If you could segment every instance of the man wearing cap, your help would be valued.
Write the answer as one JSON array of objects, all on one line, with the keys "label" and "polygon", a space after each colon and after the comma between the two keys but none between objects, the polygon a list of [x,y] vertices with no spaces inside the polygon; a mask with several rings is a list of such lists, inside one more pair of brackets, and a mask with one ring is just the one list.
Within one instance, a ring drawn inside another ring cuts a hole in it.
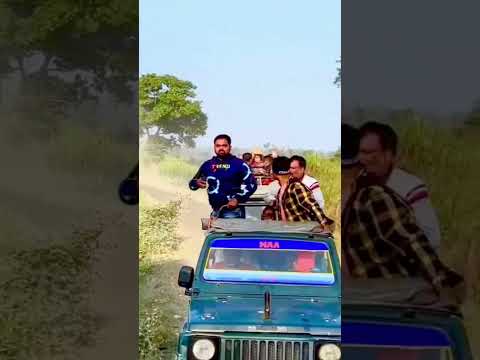
[{"label": "man wearing cap", "polygon": [[342,124],[342,199],[347,198],[342,205],[342,276],[365,279],[371,278],[422,277],[430,283],[438,294],[446,292],[453,296],[463,296],[463,278],[443,264],[422,230],[417,224],[413,211],[398,194],[374,177],[365,172],[358,159],[360,135],[358,130],[347,124]]},{"label": "man wearing cap", "polygon": [[325,226],[333,225],[333,220],[327,217],[316,200],[312,192],[300,181],[290,176],[290,158],[283,156],[279,156],[273,160],[272,167],[273,176],[278,182],[280,187],[276,197],[276,203],[279,214],[282,221],[316,221]]}]

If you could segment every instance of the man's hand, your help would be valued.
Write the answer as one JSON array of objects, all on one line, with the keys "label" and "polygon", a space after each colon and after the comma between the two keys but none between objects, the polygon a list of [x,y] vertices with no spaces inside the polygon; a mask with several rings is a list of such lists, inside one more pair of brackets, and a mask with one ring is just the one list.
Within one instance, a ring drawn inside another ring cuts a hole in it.
[{"label": "man's hand", "polygon": [[312,229],[312,232],[319,233],[324,233],[325,231],[325,227],[322,225],[320,224],[316,226]]},{"label": "man's hand", "polygon": [[462,283],[454,287],[445,287],[441,289],[440,294],[440,300],[444,301],[446,303],[457,305],[457,306],[463,304],[465,300],[466,294],[466,288],[464,283],[462,281]]},{"label": "man's hand", "polygon": [[321,223],[322,225],[327,226],[331,226],[335,224],[334,220],[329,218],[325,216],[322,220]]},{"label": "man's hand", "polygon": [[227,207],[230,209],[235,209],[238,205],[238,200],[236,199],[232,199],[227,203]]},{"label": "man's hand", "polygon": [[196,182],[197,186],[200,188],[205,189],[207,186],[207,182],[205,180],[201,179],[197,179]]}]

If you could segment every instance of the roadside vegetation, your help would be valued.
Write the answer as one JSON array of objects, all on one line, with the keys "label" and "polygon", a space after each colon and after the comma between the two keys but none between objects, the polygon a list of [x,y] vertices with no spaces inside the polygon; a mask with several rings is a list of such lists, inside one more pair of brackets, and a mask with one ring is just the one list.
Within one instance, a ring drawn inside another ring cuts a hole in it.
[{"label": "roadside vegetation", "polygon": [[178,272],[180,266],[172,255],[180,244],[181,239],[176,229],[181,205],[180,201],[171,202],[166,204],[160,204],[144,193],[141,193],[140,202],[139,277],[139,356],[140,360],[167,359],[173,358],[178,333],[183,317],[185,297],[176,283]]},{"label": "roadside vegetation", "polygon": [[401,164],[405,169],[424,179],[429,188],[433,205],[437,211],[442,232],[441,257],[451,266],[464,275],[467,287],[467,302],[464,308],[465,319],[474,353],[480,353],[480,276],[478,272],[478,267],[480,263],[480,248],[477,239],[480,228],[480,199],[476,194],[480,177],[478,166],[480,162],[480,150],[478,146],[478,138],[480,134],[480,129],[473,127],[455,129],[432,126],[420,121],[413,121],[408,123],[392,123],[399,133],[402,157]]}]

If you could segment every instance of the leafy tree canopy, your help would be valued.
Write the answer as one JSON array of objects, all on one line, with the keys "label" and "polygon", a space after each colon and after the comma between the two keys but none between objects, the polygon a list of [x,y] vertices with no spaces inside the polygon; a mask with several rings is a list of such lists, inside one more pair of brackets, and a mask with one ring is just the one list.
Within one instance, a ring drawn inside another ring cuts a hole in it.
[{"label": "leafy tree canopy", "polygon": [[203,112],[200,101],[196,100],[196,86],[190,82],[178,79],[174,76],[168,75],[147,74],[141,76],[140,81],[139,99],[140,107],[140,125],[142,132],[148,136],[150,140],[167,146],[184,145],[193,147],[195,144],[194,139],[200,136],[205,135],[207,127],[207,115]]},{"label": "leafy tree canopy", "polygon": [[[71,102],[80,102],[87,98],[95,98],[98,93],[107,91],[115,96],[121,101],[133,101],[133,88],[127,85],[129,81],[135,81],[138,71],[138,3],[133,0],[46,0],[39,1],[13,0],[0,2],[0,71],[4,74],[20,72],[24,85],[36,92],[58,93],[59,97]],[[58,82],[63,83],[68,89],[62,89]]]}]

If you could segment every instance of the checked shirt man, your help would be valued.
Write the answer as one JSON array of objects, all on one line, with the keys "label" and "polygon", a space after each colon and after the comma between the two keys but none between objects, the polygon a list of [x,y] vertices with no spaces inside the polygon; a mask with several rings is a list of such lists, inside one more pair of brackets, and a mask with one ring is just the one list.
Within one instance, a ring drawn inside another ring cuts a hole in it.
[{"label": "checked shirt man", "polygon": [[334,224],[333,220],[327,217],[315,198],[313,194],[301,181],[290,176],[290,159],[286,157],[278,157],[273,160],[272,167],[274,178],[278,180],[280,185],[276,200],[278,211],[280,215],[280,219],[284,221],[316,221],[325,226],[330,226]]},{"label": "checked shirt man", "polygon": [[431,284],[438,294],[449,293],[457,298],[463,296],[463,278],[443,263],[418,223],[413,211],[404,199],[393,190],[365,172],[358,160],[358,130],[348,125],[342,124],[342,198],[349,199],[343,204],[342,217],[342,277],[363,279],[376,278],[394,279],[399,278],[422,278]]}]

